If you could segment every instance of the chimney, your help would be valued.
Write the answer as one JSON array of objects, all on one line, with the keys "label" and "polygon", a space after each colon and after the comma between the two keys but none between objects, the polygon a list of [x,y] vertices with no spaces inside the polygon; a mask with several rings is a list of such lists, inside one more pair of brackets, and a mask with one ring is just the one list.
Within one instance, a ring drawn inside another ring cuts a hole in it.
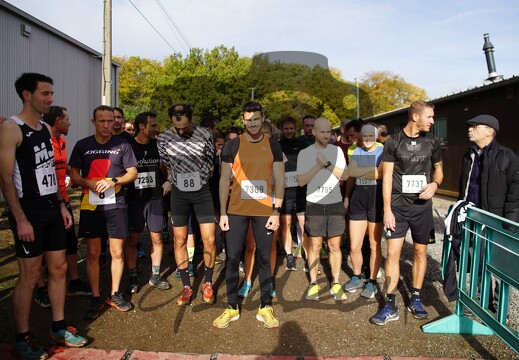
[{"label": "chimney", "polygon": [[487,81],[496,82],[503,80],[503,76],[498,74],[496,71],[496,67],[493,54],[494,50],[494,45],[490,42],[488,32],[484,36],[485,44],[484,42],[483,50],[485,54],[487,64],[488,72],[489,72],[488,76]]}]

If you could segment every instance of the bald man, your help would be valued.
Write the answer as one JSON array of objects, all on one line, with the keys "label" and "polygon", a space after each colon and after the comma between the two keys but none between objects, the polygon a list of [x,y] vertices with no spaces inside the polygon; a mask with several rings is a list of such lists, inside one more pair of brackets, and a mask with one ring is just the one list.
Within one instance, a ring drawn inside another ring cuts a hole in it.
[{"label": "bald man", "polygon": [[315,143],[299,152],[297,162],[297,181],[300,187],[307,185],[305,230],[310,237],[310,248],[308,254],[308,262],[310,270],[310,284],[305,298],[309,300],[319,300],[319,286],[316,278],[318,273],[319,255],[323,239],[327,237],[330,253],[329,258],[333,279],[330,291],[336,301],[346,300],[346,296],[339,282],[342,259],[340,244],[345,227],[345,211],[339,185],[339,180],[347,166],[343,152],[339,147],[329,144],[332,129],[329,121],[324,118],[320,118],[315,121],[314,126]]}]

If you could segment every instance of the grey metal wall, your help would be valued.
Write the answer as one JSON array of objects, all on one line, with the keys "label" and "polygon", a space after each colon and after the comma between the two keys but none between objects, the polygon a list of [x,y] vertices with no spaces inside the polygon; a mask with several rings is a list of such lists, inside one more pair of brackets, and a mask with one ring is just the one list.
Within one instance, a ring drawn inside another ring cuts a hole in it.
[{"label": "grey metal wall", "polygon": [[[92,134],[94,129],[90,122],[92,110],[101,103],[101,59],[98,53],[83,45],[7,3],[0,0],[0,114],[10,116],[17,113],[21,110],[22,104],[14,89],[14,82],[22,72],[38,72],[50,76],[54,81],[55,100],[53,104],[67,107],[71,120],[71,126],[67,139],[69,156],[77,140]],[[24,24],[31,27],[31,33],[29,37],[22,36],[21,28]],[[117,84],[116,66],[113,68],[113,84]]]}]

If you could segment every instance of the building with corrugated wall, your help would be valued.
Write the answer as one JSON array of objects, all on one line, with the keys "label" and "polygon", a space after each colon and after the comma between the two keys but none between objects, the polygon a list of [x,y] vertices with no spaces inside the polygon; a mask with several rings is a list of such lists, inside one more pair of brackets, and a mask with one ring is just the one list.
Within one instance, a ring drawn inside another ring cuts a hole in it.
[{"label": "building with corrugated wall", "polygon": [[[92,110],[101,103],[101,83],[102,67],[101,54],[43,22],[4,1],[0,0],[0,50],[1,54],[0,67],[0,114],[7,117],[19,113],[22,107],[22,103],[15,91],[14,82],[24,72],[38,72],[51,77],[54,81],[54,105],[67,107],[71,121],[71,125],[67,139],[69,155],[77,140],[94,133],[94,129],[90,121],[92,117]],[[112,75],[113,91],[112,98],[117,99],[116,89],[118,89],[117,64],[113,63]]]}]

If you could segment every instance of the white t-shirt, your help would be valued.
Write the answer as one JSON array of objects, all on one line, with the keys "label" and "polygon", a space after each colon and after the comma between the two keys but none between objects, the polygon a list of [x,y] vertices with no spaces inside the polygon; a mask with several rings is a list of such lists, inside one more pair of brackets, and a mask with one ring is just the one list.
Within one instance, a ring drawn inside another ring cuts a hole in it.
[{"label": "white t-shirt", "polygon": [[313,178],[307,186],[307,194],[306,198],[307,202],[323,204],[332,204],[342,202],[342,198],[339,185],[339,178],[332,173],[334,166],[345,170],[347,167],[343,151],[337,146],[329,144],[323,149],[318,149],[312,145],[300,151],[297,160],[297,175],[302,175],[309,171],[316,163],[318,152],[322,152],[326,159],[333,164],[326,169],[321,169]]}]

